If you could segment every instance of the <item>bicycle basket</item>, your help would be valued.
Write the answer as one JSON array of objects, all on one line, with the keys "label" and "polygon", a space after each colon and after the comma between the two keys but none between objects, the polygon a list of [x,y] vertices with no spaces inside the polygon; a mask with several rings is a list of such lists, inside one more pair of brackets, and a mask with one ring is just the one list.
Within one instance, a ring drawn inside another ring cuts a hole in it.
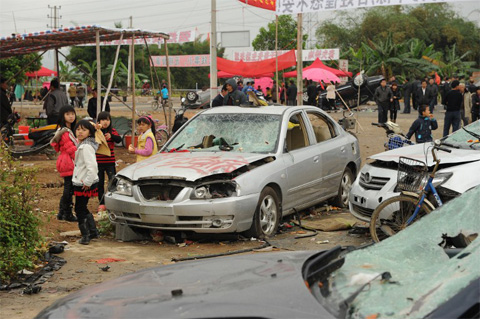
[{"label": "bicycle basket", "polygon": [[399,162],[397,180],[397,189],[404,191],[419,192],[423,187],[425,183],[426,179],[427,172],[427,167],[425,163],[411,158],[404,157],[400,157]]},{"label": "bicycle basket", "polygon": [[390,136],[389,134],[389,139],[387,144],[386,147],[389,150],[395,149],[406,146],[411,145],[413,145],[413,143],[409,140],[402,136],[397,134],[391,134]]}]

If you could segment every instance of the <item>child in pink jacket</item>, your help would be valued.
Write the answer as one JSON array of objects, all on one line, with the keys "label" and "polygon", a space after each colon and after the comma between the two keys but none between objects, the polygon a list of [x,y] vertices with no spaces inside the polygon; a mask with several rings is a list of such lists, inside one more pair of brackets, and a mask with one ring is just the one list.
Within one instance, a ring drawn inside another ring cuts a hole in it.
[{"label": "child in pink jacket", "polygon": [[73,190],[72,177],[74,168],[75,152],[76,152],[78,143],[73,131],[76,124],[76,112],[72,106],[63,106],[59,112],[59,121],[57,125],[57,130],[50,143],[54,147],[55,151],[60,153],[57,160],[56,166],[57,170],[64,179],[64,187],[63,194],[60,200],[59,211],[57,215],[57,220],[65,220],[71,222],[76,222],[77,218],[72,213],[73,204],[72,200],[73,194]]}]

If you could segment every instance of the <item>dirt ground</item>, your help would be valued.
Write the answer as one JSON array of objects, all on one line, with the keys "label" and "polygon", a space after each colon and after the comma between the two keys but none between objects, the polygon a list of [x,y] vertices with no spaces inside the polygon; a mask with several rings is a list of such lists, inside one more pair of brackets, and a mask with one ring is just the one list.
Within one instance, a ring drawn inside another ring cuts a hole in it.
[{"label": "dirt ground", "polygon": [[[61,232],[78,230],[76,223],[55,220],[59,201],[63,187],[63,181],[55,169],[55,160],[49,160],[44,154],[19,159],[20,165],[36,167],[38,169],[37,180],[40,186],[40,199],[36,211],[44,222],[41,231],[50,241],[68,241],[67,250],[59,255],[68,262],[44,284],[40,293],[33,295],[21,295],[22,289],[0,292],[0,318],[32,318],[42,309],[73,291],[140,269],[172,263],[172,258],[179,258],[222,253],[258,247],[263,244],[257,241],[239,240],[234,237],[196,239],[186,246],[152,241],[136,242],[119,242],[114,240],[112,236],[104,236],[87,246],[77,244],[78,237],[60,237]],[[294,239],[309,233],[295,227],[290,229],[285,228],[282,233],[274,237],[270,242],[275,247],[259,253],[266,253],[273,250],[301,250],[326,249],[338,245],[352,245],[356,246],[370,242],[368,235],[350,235],[346,230],[333,232],[319,232],[310,238]],[[359,139],[363,164],[368,156],[382,152],[386,137],[383,129],[372,126],[371,123],[377,121],[377,113],[373,107],[364,106],[360,112],[356,112],[359,124],[356,134]],[[116,154],[118,163],[117,171],[135,162],[135,157],[122,148],[116,148]],[[399,114],[397,122],[406,132],[416,117],[415,110],[411,115]],[[333,212],[316,214],[312,219],[321,219],[337,217],[353,218],[348,212]],[[37,115],[42,106],[24,105],[22,109],[22,117]],[[117,116],[128,116],[132,113],[119,104],[112,103],[112,115]],[[99,268],[105,265],[94,262],[101,258],[117,258],[125,261],[109,263],[110,270],[106,272]],[[434,137],[439,138],[443,127],[443,112],[436,112],[439,122],[439,129],[434,132]],[[96,212],[98,200],[94,199],[89,202],[89,210]],[[342,116],[342,112],[329,114],[338,121]],[[160,112],[154,112],[153,117],[160,119],[164,118]],[[86,115],[86,109],[81,109],[76,113],[80,116]],[[149,110],[146,101],[142,101],[145,110]],[[196,111],[188,111],[185,116],[189,117]],[[17,111],[21,110],[17,105]]]}]

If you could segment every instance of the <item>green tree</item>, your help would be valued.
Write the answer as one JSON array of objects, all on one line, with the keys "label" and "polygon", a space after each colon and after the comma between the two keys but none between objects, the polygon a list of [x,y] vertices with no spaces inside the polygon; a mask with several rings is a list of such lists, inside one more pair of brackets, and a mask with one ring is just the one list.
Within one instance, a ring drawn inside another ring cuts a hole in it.
[{"label": "green tree", "polygon": [[394,6],[378,7],[366,10],[348,11],[343,11],[331,20],[324,23],[318,28],[316,34],[319,40],[318,47],[339,47],[345,57],[345,52],[350,52],[351,47],[355,52],[362,47],[362,43],[385,43],[390,34],[394,45],[402,45],[413,39],[417,39],[424,44],[426,48],[430,46],[445,57],[454,44],[456,45],[456,55],[461,56],[470,51],[469,59],[475,62],[477,68],[480,64],[480,29],[473,23],[458,16],[449,4],[441,3],[416,6]]},{"label": "green tree", "polygon": [[78,73],[76,68],[72,67],[72,65],[67,62],[59,61],[60,74],[59,75],[60,81],[65,82],[78,81],[82,79],[82,76]]},{"label": "green tree", "polygon": [[[289,50],[297,47],[297,23],[291,16],[287,15],[282,15],[278,17],[278,50]],[[275,21],[268,24],[266,30],[264,27],[260,28],[259,33],[256,37],[252,42],[253,49],[258,51],[265,50],[275,50]],[[308,38],[308,35],[303,35],[303,47],[305,47],[305,42]]]},{"label": "green tree", "polygon": [[[0,73],[8,79],[15,75],[18,72],[26,65],[33,61],[38,57],[38,53],[32,53],[30,54],[22,55],[8,58],[0,60]],[[40,70],[41,66],[41,58],[34,62],[22,72],[15,77],[10,83],[24,83],[27,78],[25,74],[27,72],[32,72]]]}]

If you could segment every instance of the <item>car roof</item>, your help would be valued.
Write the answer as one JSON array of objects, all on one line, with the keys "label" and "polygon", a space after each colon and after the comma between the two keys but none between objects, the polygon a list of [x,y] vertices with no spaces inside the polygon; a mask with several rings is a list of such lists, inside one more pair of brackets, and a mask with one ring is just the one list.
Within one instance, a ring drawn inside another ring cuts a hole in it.
[{"label": "car roof", "polygon": [[227,106],[217,107],[205,110],[202,114],[219,114],[228,113],[232,114],[236,113],[251,114],[262,114],[283,115],[287,111],[292,109],[299,110],[310,110],[321,111],[318,107],[304,106],[295,106],[273,105],[269,105],[267,106],[254,107],[244,106]]}]

